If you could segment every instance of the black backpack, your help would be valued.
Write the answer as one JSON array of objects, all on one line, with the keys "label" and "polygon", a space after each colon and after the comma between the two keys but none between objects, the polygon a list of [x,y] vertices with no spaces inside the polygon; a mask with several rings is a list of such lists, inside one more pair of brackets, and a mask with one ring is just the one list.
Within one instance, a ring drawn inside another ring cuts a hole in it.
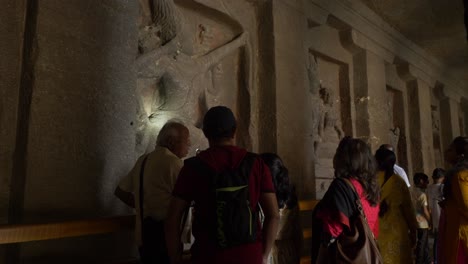
[{"label": "black backpack", "polygon": [[185,161],[191,164],[201,174],[209,174],[211,181],[210,189],[212,192],[215,209],[212,216],[215,217],[216,224],[212,229],[211,236],[217,243],[218,248],[227,248],[256,241],[257,237],[257,231],[259,218],[258,207],[251,204],[250,200],[249,185],[249,178],[254,163],[257,158],[256,154],[248,152],[237,168],[227,170],[217,173],[205,163],[196,156]]}]

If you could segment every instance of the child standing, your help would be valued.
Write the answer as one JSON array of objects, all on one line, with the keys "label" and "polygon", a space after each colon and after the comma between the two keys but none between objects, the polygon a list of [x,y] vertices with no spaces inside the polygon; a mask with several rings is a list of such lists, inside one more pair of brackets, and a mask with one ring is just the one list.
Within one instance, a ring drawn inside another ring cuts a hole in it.
[{"label": "child standing", "polygon": [[443,190],[444,184],[443,184],[445,177],[445,170],[440,168],[436,168],[433,172],[432,176],[433,184],[429,185],[427,191],[428,200],[429,208],[431,212],[432,220],[432,224],[434,236],[433,253],[434,263],[436,264],[437,256],[437,244],[438,232],[439,220],[441,211],[441,207],[439,206],[439,202],[443,201]]},{"label": "child standing", "polygon": [[423,173],[416,173],[413,178],[414,186],[411,191],[411,194],[416,213],[416,218],[418,226],[417,233],[417,243],[415,251],[416,259],[415,264],[427,264],[431,263],[431,258],[429,252],[428,237],[429,233],[430,221],[430,215],[427,196],[425,192],[426,187],[429,183],[429,179],[427,175]]}]

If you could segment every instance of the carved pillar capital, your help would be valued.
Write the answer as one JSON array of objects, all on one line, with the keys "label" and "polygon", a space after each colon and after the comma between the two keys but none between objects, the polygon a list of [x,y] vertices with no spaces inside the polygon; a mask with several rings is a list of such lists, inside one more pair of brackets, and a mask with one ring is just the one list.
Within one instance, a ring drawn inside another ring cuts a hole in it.
[{"label": "carved pillar capital", "polygon": [[315,27],[323,25],[327,23],[329,12],[320,7],[315,4],[310,2],[311,1],[307,1],[304,5],[305,9],[305,13],[307,17],[307,25],[309,29]]},{"label": "carved pillar capital", "polygon": [[354,54],[363,50],[371,52],[379,57],[385,61],[391,63],[395,60],[395,56],[390,52],[373,40],[365,36],[365,35],[354,29],[351,28],[346,30],[342,30],[340,33],[340,38],[343,46],[347,49]]},{"label": "carved pillar capital", "polygon": [[455,92],[455,89],[451,89],[450,87],[443,87],[442,92],[443,99],[448,99],[452,100],[457,103],[460,103],[461,101],[462,96],[459,93]]}]

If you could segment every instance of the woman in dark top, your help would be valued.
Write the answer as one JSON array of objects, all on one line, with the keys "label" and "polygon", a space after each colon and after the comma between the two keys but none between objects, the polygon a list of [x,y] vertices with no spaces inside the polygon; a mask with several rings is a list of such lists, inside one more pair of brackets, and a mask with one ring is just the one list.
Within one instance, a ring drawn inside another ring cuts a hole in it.
[{"label": "woman in dark top", "polygon": [[359,212],[356,207],[354,191],[344,179],[349,180],[358,194],[370,227],[376,238],[378,234],[378,224],[379,198],[380,190],[376,180],[376,163],[369,147],[363,140],[346,137],[341,140],[337,149],[333,160],[333,164],[335,172],[335,178],[323,198],[316,207],[313,214],[312,264],[316,262],[320,245],[327,247],[333,245],[341,234],[349,230],[351,219],[359,214]]}]

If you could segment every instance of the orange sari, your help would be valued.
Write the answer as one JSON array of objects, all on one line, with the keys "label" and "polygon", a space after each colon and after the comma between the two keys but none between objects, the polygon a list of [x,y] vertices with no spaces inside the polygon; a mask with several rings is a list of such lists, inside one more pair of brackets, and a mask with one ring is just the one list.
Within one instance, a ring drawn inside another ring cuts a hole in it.
[{"label": "orange sari", "polygon": [[438,247],[439,251],[438,258],[438,263],[445,264],[464,263],[468,263],[467,255],[468,249],[468,171],[466,168],[451,176],[450,182],[451,196],[447,198],[444,202],[439,229],[439,236]]}]

